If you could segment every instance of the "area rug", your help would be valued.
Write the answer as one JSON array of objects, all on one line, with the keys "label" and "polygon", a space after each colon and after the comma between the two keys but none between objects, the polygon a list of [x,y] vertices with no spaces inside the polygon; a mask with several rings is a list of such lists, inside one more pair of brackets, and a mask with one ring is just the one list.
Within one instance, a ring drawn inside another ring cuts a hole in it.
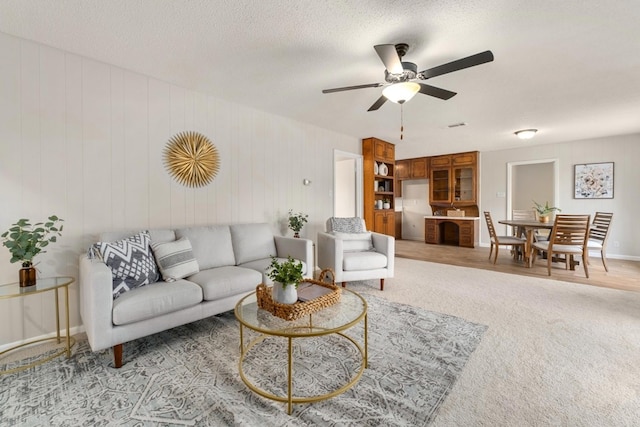
[{"label": "area rug", "polygon": [[[487,327],[459,318],[389,301],[370,295],[364,295],[369,305],[369,365],[358,383],[350,390],[329,400],[294,406],[292,416],[287,415],[285,404],[262,398],[248,389],[238,376],[239,329],[233,313],[229,312],[125,344],[125,365],[120,369],[111,368],[111,351],[92,353],[85,338],[80,335],[71,360],[60,358],[25,371],[0,377],[0,423],[8,425],[35,426],[119,425],[130,426],[164,425],[241,426],[274,425],[283,426],[342,425],[427,425],[436,417],[438,408],[446,397]],[[358,368],[354,347],[344,339],[324,337],[294,341],[294,386],[296,395],[318,394],[334,389]],[[277,394],[284,394],[286,353],[283,339],[268,339],[256,348],[245,371],[264,387]],[[362,337],[362,325],[349,329],[348,334],[358,340]],[[12,368],[8,363],[2,369]]]}]

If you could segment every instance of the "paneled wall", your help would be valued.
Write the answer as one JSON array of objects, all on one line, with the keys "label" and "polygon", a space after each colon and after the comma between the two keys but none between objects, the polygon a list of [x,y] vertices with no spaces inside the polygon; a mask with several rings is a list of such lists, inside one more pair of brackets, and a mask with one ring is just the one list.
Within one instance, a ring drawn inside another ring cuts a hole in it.
[{"label": "paneled wall", "polygon": [[[39,222],[54,213],[65,220],[62,239],[36,258],[41,275],[77,275],[78,256],[105,230],[175,227],[210,223],[269,222],[278,233],[286,234],[286,214],[289,208],[308,213],[311,219],[300,234],[313,240],[333,211],[333,149],[360,153],[360,140],[225,101],[112,66],[0,33],[0,201],[0,233],[22,217]],[[162,151],[170,136],[185,130],[198,131],[209,137],[221,154],[221,169],[212,184],[200,189],[186,188],[172,181],[162,165]],[[54,329],[53,294],[45,293],[18,300],[0,300],[0,348],[11,343],[50,332]],[[10,252],[0,246],[0,284],[17,280],[19,264],[9,264]],[[76,284],[71,287],[72,325],[80,325]],[[309,187],[302,184],[305,177],[313,183]]]}]

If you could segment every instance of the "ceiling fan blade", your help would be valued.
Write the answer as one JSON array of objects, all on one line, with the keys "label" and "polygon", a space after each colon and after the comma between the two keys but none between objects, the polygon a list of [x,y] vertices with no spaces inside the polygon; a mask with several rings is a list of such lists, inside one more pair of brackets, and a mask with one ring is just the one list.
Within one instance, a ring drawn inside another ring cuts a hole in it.
[{"label": "ceiling fan blade", "polygon": [[491,51],[487,51],[454,61],[429,69],[423,71],[418,74],[419,78],[426,79],[445,74],[489,62],[493,61],[494,57]]},{"label": "ceiling fan blade", "polygon": [[373,84],[368,84],[351,86],[336,88],[330,89],[326,89],[322,90],[322,93],[332,93],[336,92],[352,90],[357,89],[369,88],[376,87],[380,87],[384,85],[381,83],[371,83]]},{"label": "ceiling fan blade", "polygon": [[399,56],[396,50],[395,45],[389,44],[375,45],[374,48],[385,66],[385,67],[390,74],[403,74],[403,67]]},{"label": "ceiling fan blade", "polygon": [[419,92],[423,94],[432,96],[440,99],[447,100],[451,98],[458,93],[439,88],[421,83],[419,83],[420,87]]},{"label": "ceiling fan blade", "polygon": [[388,99],[384,96],[379,96],[381,97],[366,111],[373,111],[379,109],[387,100]]}]

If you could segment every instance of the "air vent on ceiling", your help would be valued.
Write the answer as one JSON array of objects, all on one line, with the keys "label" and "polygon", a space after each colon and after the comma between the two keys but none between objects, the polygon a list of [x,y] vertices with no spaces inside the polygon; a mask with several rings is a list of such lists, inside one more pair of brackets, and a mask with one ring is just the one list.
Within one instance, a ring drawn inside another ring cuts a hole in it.
[{"label": "air vent on ceiling", "polygon": [[448,126],[449,128],[453,128],[465,126],[468,124],[465,122],[459,122],[461,123],[457,123],[449,125]]}]

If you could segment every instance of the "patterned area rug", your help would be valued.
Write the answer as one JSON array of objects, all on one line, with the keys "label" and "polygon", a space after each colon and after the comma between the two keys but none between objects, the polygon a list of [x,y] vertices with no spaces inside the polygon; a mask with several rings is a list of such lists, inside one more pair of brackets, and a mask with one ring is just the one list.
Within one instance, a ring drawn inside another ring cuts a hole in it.
[{"label": "patterned area rug", "polygon": [[[330,400],[294,405],[292,416],[286,415],[286,404],[264,399],[248,389],[238,375],[239,329],[232,311],[125,344],[125,365],[119,370],[111,368],[111,351],[92,353],[85,338],[79,335],[72,359],[60,358],[25,371],[0,377],[0,424],[30,426],[122,425],[127,426],[167,425],[236,426],[274,425],[285,426],[342,425],[427,425],[434,417],[469,357],[479,343],[486,327],[458,318],[388,301],[371,295],[364,295],[369,305],[369,365],[358,383],[350,390]],[[294,394],[300,396],[325,393],[337,388],[359,368],[357,350],[345,339],[334,336],[294,340]],[[285,395],[286,349],[284,339],[269,339],[253,349],[246,361],[245,373],[260,386],[276,394]],[[362,325],[346,331],[358,342],[362,342]],[[1,369],[9,369],[14,365],[7,363]]]}]

